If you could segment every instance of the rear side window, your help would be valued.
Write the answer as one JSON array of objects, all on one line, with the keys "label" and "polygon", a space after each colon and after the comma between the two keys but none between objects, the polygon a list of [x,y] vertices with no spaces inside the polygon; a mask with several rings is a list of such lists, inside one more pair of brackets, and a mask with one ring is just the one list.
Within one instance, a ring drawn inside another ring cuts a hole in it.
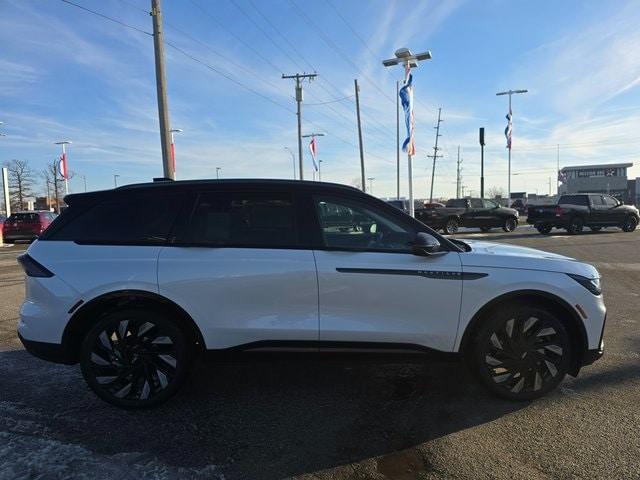
[{"label": "rear side window", "polygon": [[184,196],[180,194],[167,194],[163,195],[130,195],[107,200],[91,207],[54,231],[47,239],[56,240],[75,241],[79,243],[112,244],[162,244],[167,242],[173,224],[183,203]]},{"label": "rear side window", "polygon": [[29,223],[39,223],[40,219],[38,213],[20,213],[16,214],[13,214],[7,219],[7,223],[16,223],[20,224]]},{"label": "rear side window", "polygon": [[199,196],[187,229],[186,239],[187,243],[219,247],[228,246],[232,247],[281,248],[298,246],[299,242],[295,219],[296,215],[293,200],[289,193],[258,193],[206,192]]},{"label": "rear side window", "polygon": [[559,204],[577,205],[582,206],[589,206],[588,199],[588,195],[563,195],[560,199]]},{"label": "rear side window", "polygon": [[446,207],[453,208],[466,208],[467,206],[467,200],[465,199],[451,199],[447,201],[446,206]]}]

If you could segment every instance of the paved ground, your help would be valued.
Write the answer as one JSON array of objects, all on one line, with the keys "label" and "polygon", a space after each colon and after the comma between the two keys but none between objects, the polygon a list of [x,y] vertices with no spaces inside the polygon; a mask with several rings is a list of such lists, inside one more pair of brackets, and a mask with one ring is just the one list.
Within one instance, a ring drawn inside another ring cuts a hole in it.
[{"label": "paved ground", "polygon": [[0,248],[0,479],[27,478],[189,478],[274,479],[295,476],[307,479],[554,478],[640,478],[640,269],[640,230],[630,235],[613,231],[571,237],[559,234],[544,237],[525,227],[517,232],[461,235],[541,248],[595,263],[603,274],[605,297],[610,312],[605,335],[607,352],[603,360],[583,370],[579,378],[566,380],[559,390],[537,402],[516,404],[494,399],[477,387],[459,364],[394,365],[359,362],[305,360],[225,364],[201,363],[182,393],[167,405],[148,412],[129,412],[116,409],[96,399],[83,382],[77,367],[54,366],[31,357],[23,351],[14,335],[19,303],[23,295],[22,276],[15,262],[16,248]]}]

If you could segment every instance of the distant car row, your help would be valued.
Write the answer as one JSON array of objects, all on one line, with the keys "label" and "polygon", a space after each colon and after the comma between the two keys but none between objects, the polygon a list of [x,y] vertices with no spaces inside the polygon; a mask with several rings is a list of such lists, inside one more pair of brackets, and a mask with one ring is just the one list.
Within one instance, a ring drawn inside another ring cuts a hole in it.
[{"label": "distant car row", "polygon": [[[461,227],[470,228],[480,228],[484,233],[493,228],[501,228],[506,232],[510,232],[516,229],[518,225],[519,214],[517,210],[503,207],[491,200],[476,198],[464,199],[452,199],[447,201],[446,205],[438,203],[428,203],[422,208],[416,208],[415,213],[416,218],[426,225],[436,230],[441,230],[447,234],[455,234]],[[390,203],[398,208],[404,209],[404,204],[402,200],[391,200]]]},{"label": "distant car row", "polygon": [[17,212],[10,215],[2,224],[3,242],[12,243],[18,241],[32,241],[39,237],[57,216],[55,213],[44,211],[29,211],[25,212]]},{"label": "distant car row", "polygon": [[[564,229],[571,234],[578,234],[587,226],[594,232],[606,227],[618,227],[627,233],[635,230],[640,220],[638,209],[630,205],[625,205],[610,195],[585,193],[585,194],[562,195],[557,205],[528,206],[525,210],[527,214],[527,223],[534,226],[541,234],[549,234],[553,228]],[[437,203],[428,204],[415,210],[415,215],[418,220],[436,230],[441,230],[447,234],[455,234],[461,227],[470,228],[480,228],[481,231],[486,232],[493,228],[501,228],[506,232],[511,232],[517,228],[521,209],[503,207],[491,200],[476,198],[467,198],[463,199],[451,199],[444,205]],[[406,211],[406,202],[401,200],[393,200],[388,203]]]}]

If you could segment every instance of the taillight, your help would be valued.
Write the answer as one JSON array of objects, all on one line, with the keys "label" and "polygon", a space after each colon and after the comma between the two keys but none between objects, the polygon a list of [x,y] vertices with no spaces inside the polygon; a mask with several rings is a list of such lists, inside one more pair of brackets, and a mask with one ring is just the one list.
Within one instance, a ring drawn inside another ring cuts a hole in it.
[{"label": "taillight", "polygon": [[47,278],[55,275],[45,267],[40,264],[27,254],[22,254],[17,259],[20,264],[23,268],[27,276],[36,277]]},{"label": "taillight", "polygon": [[556,207],[555,212],[555,216],[560,217],[564,212],[564,210],[560,207]]}]

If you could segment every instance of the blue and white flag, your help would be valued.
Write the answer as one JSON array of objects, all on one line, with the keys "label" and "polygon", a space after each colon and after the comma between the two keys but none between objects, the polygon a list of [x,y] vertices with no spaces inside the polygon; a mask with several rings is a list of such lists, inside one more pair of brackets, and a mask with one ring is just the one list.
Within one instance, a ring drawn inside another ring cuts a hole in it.
[{"label": "blue and white flag", "polygon": [[407,137],[404,141],[401,149],[411,156],[415,155],[414,130],[413,96],[412,76],[410,72],[410,67],[406,65],[405,72],[405,78],[403,86],[399,91],[399,95],[405,115],[405,121],[407,133]]}]

